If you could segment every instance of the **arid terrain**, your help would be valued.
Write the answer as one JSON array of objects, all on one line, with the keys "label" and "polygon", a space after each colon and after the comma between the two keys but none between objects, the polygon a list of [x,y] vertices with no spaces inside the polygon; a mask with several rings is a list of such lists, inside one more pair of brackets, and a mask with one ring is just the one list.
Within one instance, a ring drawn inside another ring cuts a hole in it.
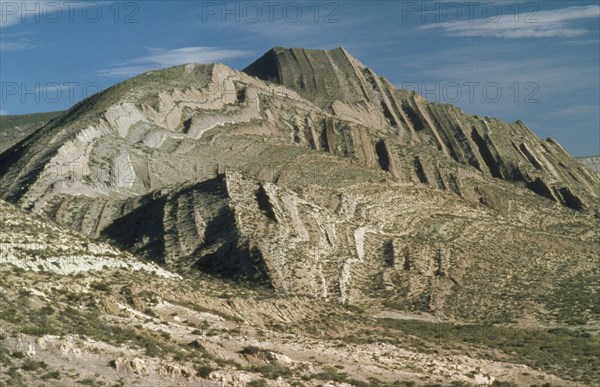
[{"label": "arid terrain", "polygon": [[190,64],[144,73],[82,101],[65,112],[0,119],[0,386],[212,386],[407,386],[416,385],[575,386],[600,384],[600,175],[573,158],[554,138],[540,139],[521,121],[507,123],[491,117],[470,115],[452,105],[432,103],[414,92],[398,89],[341,48],[326,51],[275,47],[240,72],[221,64]]}]

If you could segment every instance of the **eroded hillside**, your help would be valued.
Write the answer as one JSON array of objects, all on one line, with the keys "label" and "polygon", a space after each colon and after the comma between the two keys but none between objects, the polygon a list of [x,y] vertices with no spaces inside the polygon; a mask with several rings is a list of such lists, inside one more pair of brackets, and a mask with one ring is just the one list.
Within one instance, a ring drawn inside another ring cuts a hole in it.
[{"label": "eroded hillside", "polygon": [[[93,340],[112,346],[88,350],[102,352],[102,375],[122,376],[129,383],[194,383],[207,381],[245,384],[261,375],[274,385],[297,382],[315,385],[324,380],[359,383],[425,383],[460,381],[473,384],[491,384],[494,379],[533,384],[542,380],[560,384],[598,380],[591,354],[598,350],[600,176],[580,165],[556,141],[539,139],[521,122],[505,123],[493,118],[468,115],[452,105],[433,104],[414,93],[398,89],[342,49],[323,51],[275,48],[241,72],[222,65],[189,64],[142,74],[83,101],[0,154],[0,196],[20,209],[2,201],[4,300],[12,354],[20,334],[40,349],[40,337],[20,328],[27,319],[49,318],[61,329],[91,320],[98,331],[77,331],[78,352]],[[65,285],[65,297],[46,286],[23,295],[14,289],[47,283]],[[120,329],[127,325],[127,339],[115,341],[102,332]],[[45,304],[56,305],[69,313],[36,313]],[[293,327],[294,335],[265,339],[268,330],[286,332]],[[64,347],[62,332],[44,332],[58,337],[54,349]],[[30,379],[14,370],[10,379],[25,383]],[[27,302],[22,315],[14,303]],[[246,327],[252,334],[230,335]]]},{"label": "eroded hillside", "polygon": [[[91,241],[82,236],[27,214],[0,200],[0,275],[2,283],[0,298],[0,386],[57,385],[113,385],[134,386],[157,385],[209,386],[226,385],[317,386],[409,385],[429,383],[491,384],[495,381],[512,381],[522,384],[546,382],[563,385],[575,385],[568,378],[588,382],[597,378],[593,355],[599,337],[580,330],[448,324],[430,314],[406,313],[371,306],[365,309],[323,302],[313,297],[285,296],[252,284],[226,282],[199,275],[181,276],[140,261],[105,244]],[[551,363],[545,360],[549,353],[555,354]],[[530,344],[524,348],[520,344],[525,338]]]}]

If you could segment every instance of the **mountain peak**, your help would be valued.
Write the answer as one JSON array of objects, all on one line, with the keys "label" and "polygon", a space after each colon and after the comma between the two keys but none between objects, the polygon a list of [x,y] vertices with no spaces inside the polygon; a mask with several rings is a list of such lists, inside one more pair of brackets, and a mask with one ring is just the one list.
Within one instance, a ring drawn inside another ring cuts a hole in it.
[{"label": "mountain peak", "polygon": [[347,103],[358,103],[369,99],[364,86],[364,71],[368,68],[357,59],[351,55],[342,47],[329,50],[316,50],[301,48],[287,48],[276,46],[247,67],[243,71],[248,74],[270,82],[281,84],[293,90],[322,107],[329,107],[335,100]]}]

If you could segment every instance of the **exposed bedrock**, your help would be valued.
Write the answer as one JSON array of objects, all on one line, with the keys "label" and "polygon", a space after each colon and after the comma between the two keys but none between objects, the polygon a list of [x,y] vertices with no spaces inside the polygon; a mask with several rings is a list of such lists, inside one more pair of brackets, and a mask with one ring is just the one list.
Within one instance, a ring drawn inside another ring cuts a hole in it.
[{"label": "exposed bedrock", "polygon": [[[351,120],[386,134],[386,142],[390,144],[411,145],[423,143],[432,145],[442,156],[465,165],[473,166],[487,176],[525,184],[537,193],[542,192],[535,181],[540,179],[554,191],[566,187],[571,195],[542,195],[571,208],[585,209],[588,195],[596,199],[600,188],[599,178],[588,171],[562,149],[560,145],[551,139],[544,141],[535,136],[522,122],[506,123],[487,117],[472,116],[451,105],[430,103],[415,93],[396,89],[390,82],[376,74],[350,55],[343,47],[326,51],[275,47],[243,71],[256,77],[283,85],[343,119]],[[428,180],[433,187],[439,186],[439,179],[426,179],[422,170],[428,168],[419,161],[416,168],[419,181]],[[381,142],[376,142],[376,153],[379,164],[385,171],[389,166],[380,155],[385,155]]]},{"label": "exposed bedrock", "polygon": [[[554,139],[540,140],[522,122],[505,123],[493,118],[469,115],[454,106],[431,103],[412,91],[400,90],[341,49],[322,51],[275,48],[240,73],[223,65],[190,64],[149,72],[88,98],[0,154],[0,197],[93,238],[104,238],[117,247],[166,266],[182,270],[200,270],[219,276],[257,281],[285,293],[304,294],[346,302],[383,298],[410,308],[433,311],[449,310],[450,305],[468,305],[474,293],[487,314],[496,308],[492,301],[528,284],[520,283],[523,271],[567,282],[584,271],[597,249],[600,176],[580,165]],[[555,290],[549,282],[542,295]],[[549,255],[557,265],[547,265]]]}]

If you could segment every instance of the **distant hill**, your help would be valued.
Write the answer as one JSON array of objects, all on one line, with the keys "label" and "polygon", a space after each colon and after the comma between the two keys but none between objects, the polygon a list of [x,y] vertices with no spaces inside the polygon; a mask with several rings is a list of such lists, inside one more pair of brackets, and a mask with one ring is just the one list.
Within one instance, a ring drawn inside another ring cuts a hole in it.
[{"label": "distant hill", "polygon": [[576,157],[577,160],[590,169],[598,173],[600,173],[600,155],[595,155],[597,156],[580,157]]},{"label": "distant hill", "polygon": [[0,116],[0,153],[16,144],[56,117],[63,113],[61,110],[57,112],[51,112],[20,115],[14,115]]}]

